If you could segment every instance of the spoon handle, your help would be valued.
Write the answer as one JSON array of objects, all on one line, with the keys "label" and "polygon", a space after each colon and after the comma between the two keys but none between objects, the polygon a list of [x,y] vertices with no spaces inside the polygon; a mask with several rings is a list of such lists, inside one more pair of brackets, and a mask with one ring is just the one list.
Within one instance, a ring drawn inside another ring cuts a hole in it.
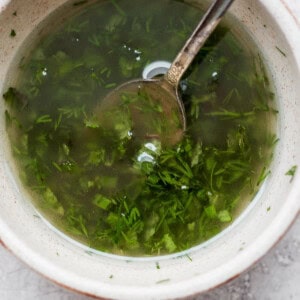
[{"label": "spoon handle", "polygon": [[228,9],[234,0],[215,0],[201,20],[192,34],[178,54],[169,69],[164,78],[168,83],[177,88],[179,82],[182,76],[193,60],[198,53],[200,49],[213,31],[220,21],[222,17]]}]

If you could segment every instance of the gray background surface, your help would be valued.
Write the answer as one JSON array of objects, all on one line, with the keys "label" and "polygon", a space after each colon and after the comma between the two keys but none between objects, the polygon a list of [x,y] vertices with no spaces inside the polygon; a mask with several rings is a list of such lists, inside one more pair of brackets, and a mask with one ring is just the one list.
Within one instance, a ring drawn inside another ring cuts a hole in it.
[{"label": "gray background surface", "polygon": [[[198,296],[189,300],[246,300],[250,299],[265,300],[277,300],[300,299],[300,215],[282,240],[263,258],[249,270],[236,279],[222,286],[207,293]],[[0,246],[0,300],[30,300],[34,299],[45,300],[88,300],[93,299],[66,290],[54,284],[33,271],[4,248]]]}]

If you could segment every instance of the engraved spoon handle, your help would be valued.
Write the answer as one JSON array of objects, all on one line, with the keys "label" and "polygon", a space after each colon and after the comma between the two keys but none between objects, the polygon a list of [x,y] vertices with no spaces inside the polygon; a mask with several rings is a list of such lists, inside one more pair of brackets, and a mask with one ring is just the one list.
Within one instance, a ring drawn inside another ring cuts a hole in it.
[{"label": "engraved spoon handle", "polygon": [[174,87],[177,88],[177,87],[182,76],[193,60],[207,39],[211,34],[220,21],[225,12],[227,11],[234,0],[215,0],[203,17],[192,34],[186,42],[182,49],[180,51],[170,67],[168,71],[164,76],[164,80],[165,80]]}]

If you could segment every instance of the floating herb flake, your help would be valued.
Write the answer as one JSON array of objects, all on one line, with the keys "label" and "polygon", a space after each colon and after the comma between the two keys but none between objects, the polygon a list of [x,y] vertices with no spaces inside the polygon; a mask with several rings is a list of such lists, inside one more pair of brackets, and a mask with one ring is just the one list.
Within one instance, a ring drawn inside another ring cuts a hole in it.
[{"label": "floating herb flake", "polygon": [[297,169],[297,165],[295,165],[291,167],[285,174],[285,175],[290,176],[291,176],[290,182],[292,182],[293,179],[296,173]]},{"label": "floating herb flake", "polygon": [[284,52],[277,46],[274,47],[277,49],[280,54],[282,54],[285,58],[287,56],[285,52]]}]

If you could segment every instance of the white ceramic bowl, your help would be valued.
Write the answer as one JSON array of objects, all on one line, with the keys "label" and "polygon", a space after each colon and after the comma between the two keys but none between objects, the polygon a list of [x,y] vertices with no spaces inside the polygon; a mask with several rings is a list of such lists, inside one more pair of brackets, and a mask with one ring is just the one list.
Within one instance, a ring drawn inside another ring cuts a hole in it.
[{"label": "white ceramic bowl", "polygon": [[[237,23],[242,24],[255,41],[272,75],[279,108],[278,131],[279,140],[271,168],[271,173],[257,197],[240,217],[224,232],[206,243],[183,253],[166,257],[126,259],[110,255],[93,253],[66,239],[50,228],[41,218],[37,218],[35,211],[15,174],[4,122],[4,101],[0,101],[0,240],[17,256],[38,272],[50,279],[64,286],[83,293],[104,298],[125,299],[158,299],[186,297],[215,287],[237,276],[260,258],[277,242],[292,223],[299,211],[300,201],[300,175],[298,171],[292,181],[285,173],[294,165],[300,165],[300,16],[290,9],[293,0],[237,0],[229,11]],[[39,25],[46,16],[66,1],[62,0],[0,0],[0,90],[2,94],[13,80],[10,70],[14,69],[19,62],[16,53],[29,33],[40,28]],[[10,37],[11,28],[18,33],[14,39]],[[18,16],[12,16],[16,10]],[[284,56],[278,49],[284,50]]]}]

